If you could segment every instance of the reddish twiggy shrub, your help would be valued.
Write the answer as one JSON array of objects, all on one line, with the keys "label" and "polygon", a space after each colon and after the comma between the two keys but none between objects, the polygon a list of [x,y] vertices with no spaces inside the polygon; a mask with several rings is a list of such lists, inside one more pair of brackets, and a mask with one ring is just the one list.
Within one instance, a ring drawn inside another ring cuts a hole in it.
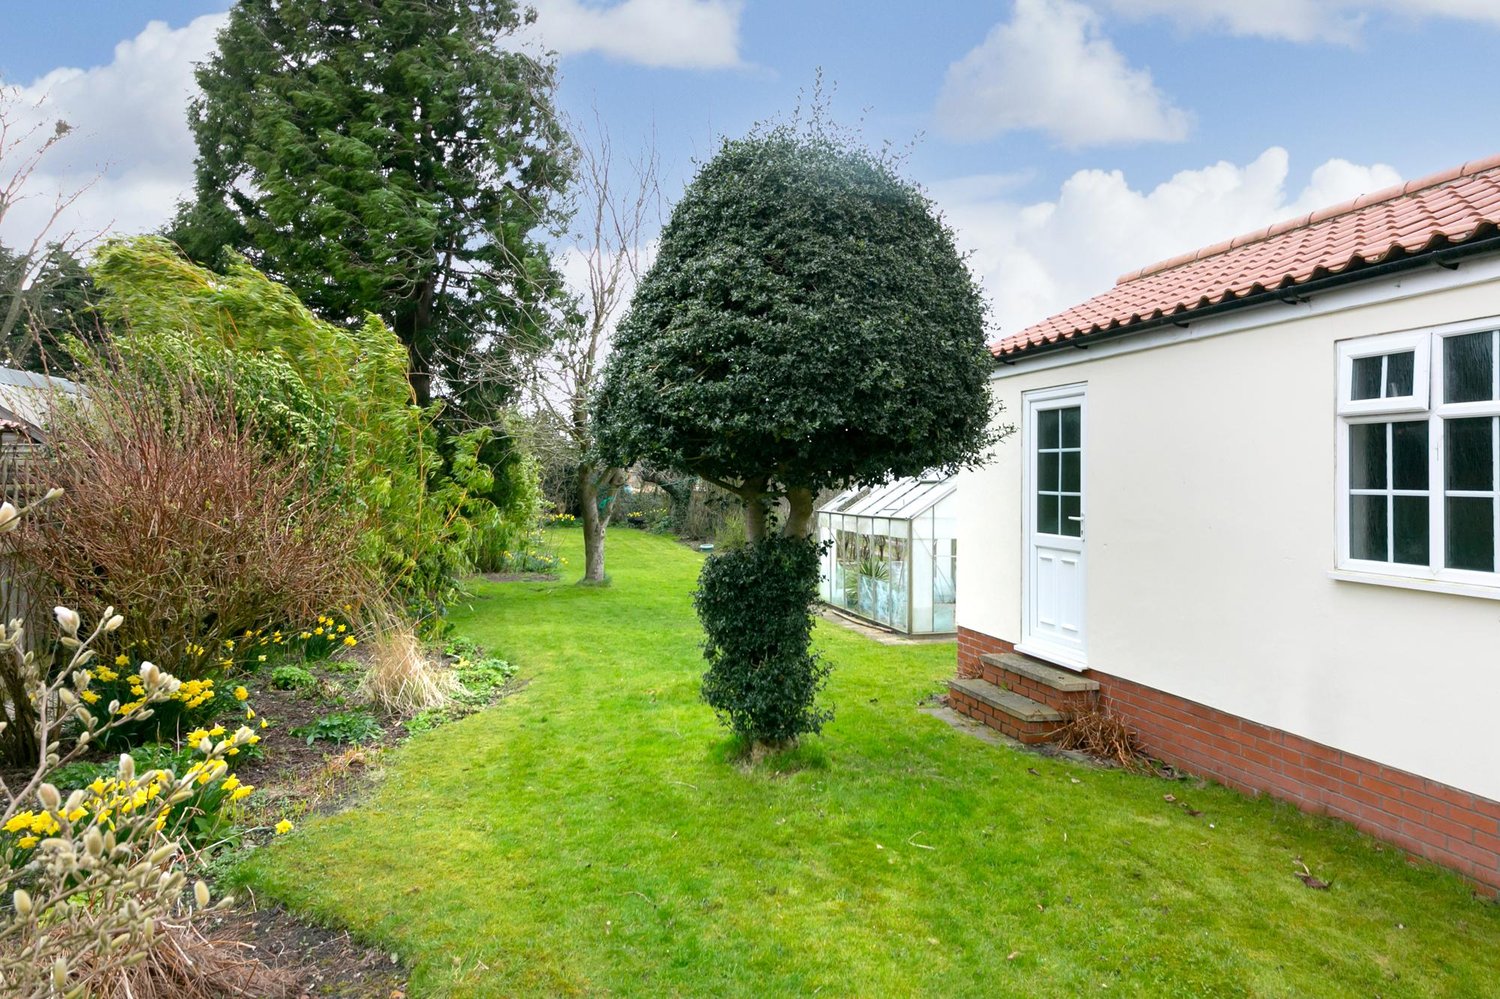
[{"label": "reddish twiggy shrub", "polygon": [[58,402],[49,421],[50,455],[33,470],[41,484],[63,488],[65,495],[16,531],[17,554],[32,598],[94,614],[110,603],[124,612],[127,622],[114,637],[121,648],[129,647],[188,680],[215,669],[228,642],[248,629],[308,620],[327,609],[366,597],[370,591],[357,548],[361,534],[348,511],[315,483],[316,476],[293,455],[271,453],[236,414],[232,398],[181,380],[165,385],[116,369],[93,372],[84,404]]}]

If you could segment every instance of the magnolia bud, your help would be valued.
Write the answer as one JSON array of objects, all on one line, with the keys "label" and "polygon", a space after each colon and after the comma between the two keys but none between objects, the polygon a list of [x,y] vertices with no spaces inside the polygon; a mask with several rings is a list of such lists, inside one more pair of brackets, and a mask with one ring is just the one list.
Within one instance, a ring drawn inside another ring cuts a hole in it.
[{"label": "magnolia bud", "polygon": [[122,626],[124,619],[122,615],[116,614],[108,618],[103,627],[104,632],[113,632]]},{"label": "magnolia bud", "polygon": [[38,799],[46,810],[56,812],[61,804],[61,797],[57,788],[51,784],[43,783],[38,790]]},{"label": "magnolia bud", "polygon": [[118,769],[119,777],[127,782],[134,780],[135,774],[135,764],[132,755],[125,753],[120,756]]},{"label": "magnolia bud", "polygon": [[65,491],[57,486],[49,489],[40,502],[49,502],[54,500],[63,496]]},{"label": "magnolia bud", "polygon": [[68,964],[65,957],[59,955],[54,962],[52,968],[52,982],[54,990],[61,992],[66,985],[68,973]]},{"label": "magnolia bud", "polygon": [[31,898],[28,892],[23,889],[17,889],[13,894],[13,903],[17,913],[23,917],[29,917],[33,907]]},{"label": "magnolia bud", "polygon": [[210,894],[209,889],[204,881],[198,880],[194,886],[194,891],[195,899],[199,908],[207,908],[210,902]]},{"label": "magnolia bud", "polygon": [[141,662],[137,672],[141,679],[144,686],[149,687],[155,685],[160,675],[160,671],[156,665],[149,661]]},{"label": "magnolia bud", "polygon": [[20,514],[16,507],[11,503],[7,501],[0,504],[0,533],[8,532],[14,529],[19,523]]},{"label": "magnolia bud", "polygon": [[76,636],[81,624],[80,618],[76,611],[62,606],[56,606],[54,610],[59,626],[67,636]]},{"label": "magnolia bud", "polygon": [[85,849],[91,857],[97,858],[102,855],[104,844],[102,835],[96,827],[90,827],[84,834],[83,841]]}]

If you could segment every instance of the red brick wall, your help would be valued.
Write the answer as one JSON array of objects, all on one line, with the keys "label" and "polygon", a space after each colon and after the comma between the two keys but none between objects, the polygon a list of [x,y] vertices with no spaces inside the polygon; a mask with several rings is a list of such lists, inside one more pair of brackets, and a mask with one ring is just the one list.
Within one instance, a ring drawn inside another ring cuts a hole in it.
[{"label": "red brick wall", "polygon": [[[1102,703],[1138,732],[1143,747],[1152,755],[1247,793],[1268,793],[1309,811],[1338,817],[1379,838],[1452,869],[1493,888],[1500,888],[1500,803],[1360,757],[1125,679],[1090,669],[1088,676],[1100,683]],[[978,669],[978,656],[988,653],[1014,651],[1012,643],[960,628],[958,642],[959,670]]]},{"label": "red brick wall", "polygon": [[966,677],[978,677],[981,673],[980,656],[986,654],[1003,654],[1015,651],[1012,643],[978,632],[967,629],[960,626],[957,632],[958,660],[958,675]]}]

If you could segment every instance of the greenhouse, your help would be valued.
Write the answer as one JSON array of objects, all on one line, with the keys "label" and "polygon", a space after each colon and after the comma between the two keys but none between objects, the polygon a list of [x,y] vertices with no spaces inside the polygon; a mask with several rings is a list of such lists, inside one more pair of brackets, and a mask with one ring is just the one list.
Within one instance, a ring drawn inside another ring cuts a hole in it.
[{"label": "greenhouse", "polygon": [[955,632],[956,537],[955,480],[950,476],[933,474],[900,480],[877,487],[855,487],[842,492],[817,510],[819,537],[825,544],[820,595],[829,606],[905,634],[942,634]]}]

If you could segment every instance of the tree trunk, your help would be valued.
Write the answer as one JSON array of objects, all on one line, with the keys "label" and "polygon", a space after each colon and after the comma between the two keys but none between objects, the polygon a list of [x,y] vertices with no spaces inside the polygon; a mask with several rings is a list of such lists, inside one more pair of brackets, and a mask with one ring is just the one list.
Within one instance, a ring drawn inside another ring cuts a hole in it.
[{"label": "tree trunk", "polygon": [[782,533],[787,537],[808,538],[814,533],[814,497],[810,490],[803,488],[791,488],[787,493],[789,508],[788,518]]},{"label": "tree trunk", "polygon": [[[605,540],[607,527],[612,515],[614,494],[625,480],[624,469],[608,468],[601,471],[590,462],[580,463],[577,474],[577,484],[585,547],[585,566],[583,582],[602,584],[605,580]],[[601,496],[604,501],[604,510],[600,509]]]},{"label": "tree trunk", "polygon": [[767,525],[767,512],[764,492],[747,488],[741,495],[744,507],[746,527],[746,539],[748,543],[755,544],[765,539]]}]

